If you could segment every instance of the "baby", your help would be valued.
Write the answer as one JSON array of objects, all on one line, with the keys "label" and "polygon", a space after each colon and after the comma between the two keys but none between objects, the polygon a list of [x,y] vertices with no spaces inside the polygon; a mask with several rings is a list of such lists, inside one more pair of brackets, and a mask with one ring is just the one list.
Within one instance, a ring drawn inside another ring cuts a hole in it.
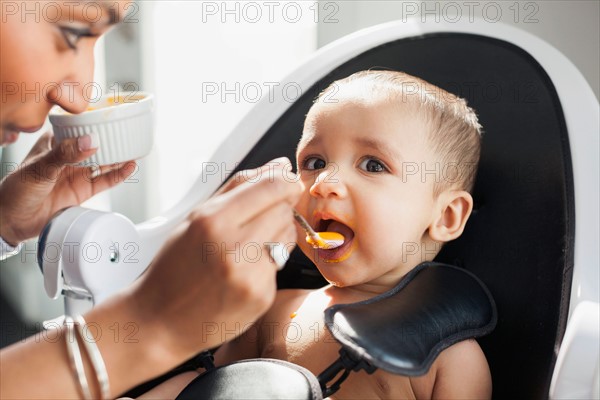
[{"label": "baby", "polygon": [[[306,191],[296,208],[317,231],[339,232],[346,238],[343,246],[330,250],[314,250],[304,239],[305,233],[298,227],[299,247],[315,264],[330,284],[318,290],[280,290],[272,308],[244,334],[222,346],[214,356],[217,365],[243,359],[260,357],[286,360],[304,367],[317,375],[337,359],[340,346],[324,326],[323,311],[334,304],[358,302],[373,297],[394,287],[402,277],[421,262],[433,259],[443,244],[460,236],[472,209],[473,201],[469,192],[472,188],[480,152],[480,126],[474,111],[467,106],[465,101],[425,81],[403,73],[387,71],[364,71],[335,82],[320,95],[308,113],[297,152],[298,173]],[[332,398],[349,399],[387,398],[392,399],[434,398],[457,399],[491,398],[491,377],[485,356],[476,341],[468,340],[453,345],[440,354],[426,375],[417,377],[400,376],[378,370],[370,376],[363,371],[352,373]]]}]

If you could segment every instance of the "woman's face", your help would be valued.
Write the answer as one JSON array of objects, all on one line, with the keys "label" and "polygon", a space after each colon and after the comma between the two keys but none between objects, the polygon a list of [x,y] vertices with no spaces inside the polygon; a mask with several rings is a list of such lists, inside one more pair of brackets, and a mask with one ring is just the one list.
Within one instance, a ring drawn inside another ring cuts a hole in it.
[{"label": "woman's face", "polygon": [[58,1],[12,1],[0,0],[1,13],[0,28],[0,105],[0,145],[4,146],[17,140],[19,132],[35,132],[41,128],[52,106],[57,104],[71,113],[79,113],[86,109],[93,87],[94,46],[99,36],[106,32],[113,24],[124,18],[127,11],[132,6],[131,1],[88,1],[84,0]]}]

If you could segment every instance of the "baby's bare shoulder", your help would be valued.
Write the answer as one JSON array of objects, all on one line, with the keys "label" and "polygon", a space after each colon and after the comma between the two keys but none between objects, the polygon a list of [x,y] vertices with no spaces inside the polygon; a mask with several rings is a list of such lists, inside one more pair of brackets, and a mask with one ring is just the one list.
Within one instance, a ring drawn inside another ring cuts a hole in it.
[{"label": "baby's bare shoulder", "polygon": [[474,339],[459,342],[451,346],[442,352],[432,367],[434,378],[432,398],[474,398],[483,399],[490,398],[492,385],[490,370],[485,355],[479,345]]},{"label": "baby's bare shoulder", "polygon": [[438,359],[438,373],[457,366],[481,368],[484,365],[487,370],[487,361],[483,352],[477,341],[473,339],[469,339],[457,343],[444,350],[440,355]]}]

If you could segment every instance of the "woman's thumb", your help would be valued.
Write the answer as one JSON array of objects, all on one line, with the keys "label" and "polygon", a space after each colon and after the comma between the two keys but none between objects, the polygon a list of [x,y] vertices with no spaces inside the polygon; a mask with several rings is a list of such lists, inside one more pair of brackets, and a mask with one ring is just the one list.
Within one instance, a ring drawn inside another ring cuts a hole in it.
[{"label": "woman's thumb", "polygon": [[58,144],[55,144],[49,154],[47,154],[44,158],[47,163],[59,167],[70,164],[79,163],[92,155],[98,147],[99,140],[98,135],[94,133],[90,133],[79,137],[66,139]]}]

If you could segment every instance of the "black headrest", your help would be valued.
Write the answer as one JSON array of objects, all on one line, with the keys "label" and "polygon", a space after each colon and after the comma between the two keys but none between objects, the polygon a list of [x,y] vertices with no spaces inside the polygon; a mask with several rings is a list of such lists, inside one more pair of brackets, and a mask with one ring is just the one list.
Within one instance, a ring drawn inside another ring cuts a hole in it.
[{"label": "black headrest", "polygon": [[[565,330],[573,263],[574,217],[573,184],[567,131],[559,100],[553,85],[541,66],[531,56],[514,44],[483,36],[454,33],[440,33],[398,40],[369,50],[340,66],[321,79],[285,112],[241,163],[239,169],[255,167],[284,154],[292,159],[302,131],[304,117],[317,94],[331,82],[361,70],[379,68],[403,71],[422,78],[464,98],[477,111],[484,130],[482,157],[474,190],[475,210],[461,238],[445,246],[437,258],[441,262],[457,265],[475,273],[490,289],[498,307],[498,325],[494,332],[480,341],[491,367],[495,398],[547,398],[557,347]],[[312,265],[300,252],[295,252],[289,264],[279,276],[280,287],[314,287],[324,283]]]},{"label": "black headrest", "polygon": [[472,274],[459,268],[439,263],[425,262],[414,268],[392,289],[371,299],[356,303],[335,305],[325,310],[325,322],[331,333],[357,359],[364,360],[376,367],[392,373],[408,376],[425,375],[438,355],[446,348],[464,339],[480,337],[492,331],[496,324],[497,316],[494,302],[487,288]]}]

